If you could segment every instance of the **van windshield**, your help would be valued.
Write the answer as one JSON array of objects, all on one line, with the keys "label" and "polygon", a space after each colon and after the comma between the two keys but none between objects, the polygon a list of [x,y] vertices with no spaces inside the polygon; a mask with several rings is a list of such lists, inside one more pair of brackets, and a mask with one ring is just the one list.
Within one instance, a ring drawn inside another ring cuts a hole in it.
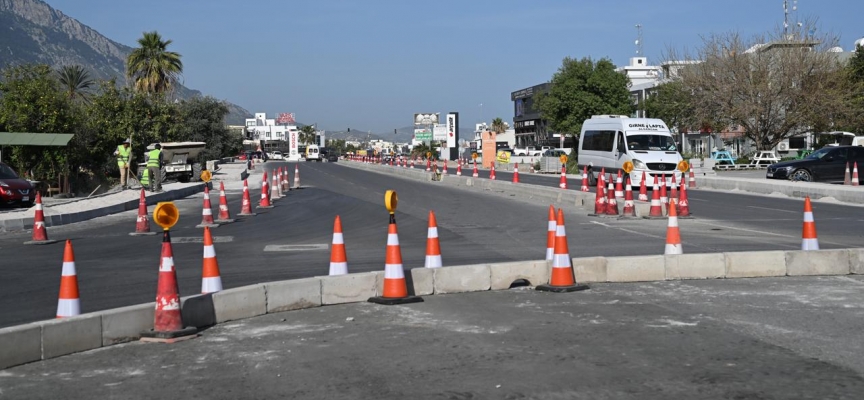
[{"label": "van windshield", "polygon": [[678,150],[672,137],[667,135],[641,134],[627,134],[627,140],[628,150],[640,150],[663,151],[673,151]]}]

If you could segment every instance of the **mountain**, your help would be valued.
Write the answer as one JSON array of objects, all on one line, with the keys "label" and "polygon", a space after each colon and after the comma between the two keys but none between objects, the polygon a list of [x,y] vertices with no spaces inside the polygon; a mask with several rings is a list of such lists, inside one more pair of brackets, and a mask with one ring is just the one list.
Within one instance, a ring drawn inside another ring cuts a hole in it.
[{"label": "mountain", "polygon": [[[0,68],[10,65],[33,63],[44,63],[56,68],[63,65],[80,65],[86,69],[94,79],[104,79],[117,78],[117,82],[125,82],[125,60],[132,48],[109,39],[93,29],[68,16],[39,0],[0,0]],[[253,116],[250,112],[235,104],[228,103],[229,113],[226,117],[226,124],[242,125],[245,119]],[[179,84],[176,94],[181,98],[191,98],[202,93]]]}]

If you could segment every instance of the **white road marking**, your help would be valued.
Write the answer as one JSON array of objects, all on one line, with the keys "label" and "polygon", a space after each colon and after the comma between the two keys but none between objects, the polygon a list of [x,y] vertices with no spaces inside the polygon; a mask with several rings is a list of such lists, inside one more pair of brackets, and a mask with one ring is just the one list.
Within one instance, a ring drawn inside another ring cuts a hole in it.
[{"label": "white road marking", "polygon": [[327,244],[307,244],[303,245],[269,245],[265,246],[264,251],[267,252],[279,252],[302,251],[328,250],[330,246]]},{"label": "white road marking", "polygon": [[799,214],[797,213],[802,213],[803,215],[803,211],[801,212],[795,211],[783,210],[771,208],[754,206],[746,206],[749,208],[759,209],[766,210],[781,212]]},{"label": "white road marking", "polygon": [[740,228],[722,225],[714,224],[703,221],[697,221],[695,220],[690,222],[692,223],[706,225],[715,227],[720,228],[737,230],[754,233],[783,237],[792,238],[797,237],[795,236],[781,234],[770,232],[756,230],[744,228]]},{"label": "white road marking", "polygon": [[626,232],[653,238],[664,239],[665,241],[665,235],[663,236],[656,235],[645,233],[640,232],[627,229],[615,227],[598,221],[591,221],[591,223],[613,229],[620,230]]},{"label": "white road marking", "polygon": [[[203,237],[172,237],[171,242],[175,244],[190,243],[203,243]],[[233,236],[213,236],[212,238],[214,243],[222,243],[233,242]]]}]

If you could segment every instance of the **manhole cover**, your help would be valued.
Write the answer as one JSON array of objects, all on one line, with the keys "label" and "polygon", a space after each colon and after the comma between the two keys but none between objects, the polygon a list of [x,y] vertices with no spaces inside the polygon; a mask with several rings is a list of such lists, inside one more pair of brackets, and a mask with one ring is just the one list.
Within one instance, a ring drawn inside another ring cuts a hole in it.
[{"label": "manhole cover", "polygon": [[330,245],[326,244],[309,244],[307,245],[269,245],[265,246],[264,251],[267,252],[282,252],[301,251],[328,250]]}]

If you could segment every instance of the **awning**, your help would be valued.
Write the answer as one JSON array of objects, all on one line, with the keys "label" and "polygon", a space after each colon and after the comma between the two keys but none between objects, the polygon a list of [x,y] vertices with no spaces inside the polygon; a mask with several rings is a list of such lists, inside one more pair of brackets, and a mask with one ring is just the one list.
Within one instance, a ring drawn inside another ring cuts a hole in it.
[{"label": "awning", "polygon": [[0,146],[22,145],[29,146],[66,146],[73,136],[73,134],[57,133],[20,133],[0,132]]}]

